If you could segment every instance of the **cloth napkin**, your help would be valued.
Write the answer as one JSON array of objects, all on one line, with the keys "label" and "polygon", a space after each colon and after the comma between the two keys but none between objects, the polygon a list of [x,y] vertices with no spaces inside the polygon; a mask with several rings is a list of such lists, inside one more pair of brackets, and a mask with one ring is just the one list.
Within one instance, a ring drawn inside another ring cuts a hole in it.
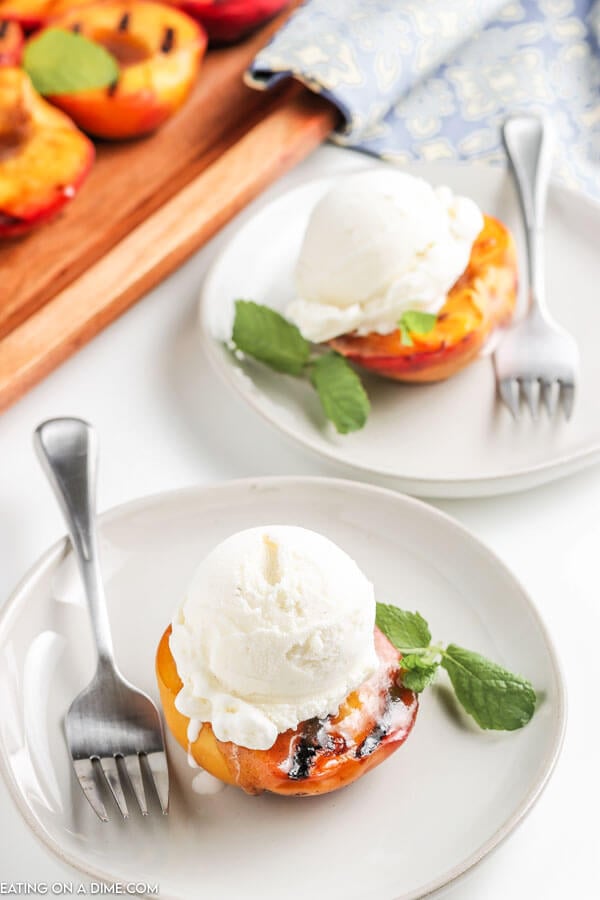
[{"label": "cloth napkin", "polygon": [[335,142],[401,163],[411,160],[477,160],[496,163],[504,160],[499,127],[506,114],[523,110],[545,113],[553,122],[559,139],[554,173],[565,183],[600,199],[600,0],[363,0],[307,0],[259,54],[246,74],[247,84],[265,90],[291,75],[330,99],[340,109],[344,121],[334,138]]}]

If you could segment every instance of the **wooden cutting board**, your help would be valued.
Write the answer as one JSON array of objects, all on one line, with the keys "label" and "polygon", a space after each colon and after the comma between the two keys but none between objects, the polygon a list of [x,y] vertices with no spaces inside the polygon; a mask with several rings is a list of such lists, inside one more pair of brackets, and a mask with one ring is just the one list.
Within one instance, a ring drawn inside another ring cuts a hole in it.
[{"label": "wooden cutting board", "polygon": [[153,137],[121,144],[99,144],[94,168],[77,197],[56,220],[25,237],[0,245],[0,409],[7,407],[178,266],[263,189],[313,150],[335,126],[336,114],[332,106],[294,83],[265,94],[245,87],[241,76],[256,53],[286,16],[282,16],[242,44],[209,52],[192,96],[182,110]]}]

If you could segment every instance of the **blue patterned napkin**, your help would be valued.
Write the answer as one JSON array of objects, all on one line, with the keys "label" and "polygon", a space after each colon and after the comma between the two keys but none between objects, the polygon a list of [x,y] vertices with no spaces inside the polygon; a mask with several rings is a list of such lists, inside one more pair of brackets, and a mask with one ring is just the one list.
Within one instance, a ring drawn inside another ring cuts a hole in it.
[{"label": "blue patterned napkin", "polygon": [[291,75],[335,102],[345,119],[335,142],[402,163],[413,159],[504,161],[499,125],[507,113],[524,109],[548,113],[560,138],[555,171],[563,182],[600,198],[600,0],[359,0],[308,0],[257,56],[245,79],[253,86],[264,89]]}]

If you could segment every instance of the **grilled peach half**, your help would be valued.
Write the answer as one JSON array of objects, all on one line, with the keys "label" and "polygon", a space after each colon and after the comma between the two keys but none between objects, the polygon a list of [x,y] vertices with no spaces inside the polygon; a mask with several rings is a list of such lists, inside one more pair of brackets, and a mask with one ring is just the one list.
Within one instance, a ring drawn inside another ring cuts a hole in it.
[{"label": "grilled peach half", "polygon": [[173,735],[201,767],[226,783],[236,785],[251,795],[267,791],[279,794],[301,796],[327,793],[349,784],[383,761],[404,742],[413,727],[418,707],[418,696],[400,685],[400,655],[380,631],[375,628],[375,644],[379,662],[378,670],[346,699],[335,716],[305,720],[296,729],[281,733],[270,750],[251,750],[216,738],[209,723],[203,724],[196,740],[190,744],[187,738],[188,719],[175,708],[175,699],[182,685],[169,645],[170,626],[163,635],[157,651],[156,672],[165,719]]},{"label": "grilled peach half", "polygon": [[157,3],[111,0],[76,8],[52,22],[53,27],[75,31],[106,48],[116,59],[119,65],[119,77],[116,83],[105,88],[87,90],[50,97],[51,102],[65,111],[83,130],[96,137],[110,139],[132,138],[152,132],[165,122],[184,102],[192,87],[207,44],[207,37],[202,27],[176,8]]},{"label": "grilled peach half", "polygon": [[273,17],[288,4],[290,0],[170,0],[176,5],[199,21],[205,27],[211,41],[218,43],[228,43],[240,40],[263,23]]},{"label": "grilled peach half", "polygon": [[458,372],[475,358],[494,329],[508,323],[513,316],[517,295],[517,258],[514,240],[508,229],[496,219],[485,215],[483,229],[475,240],[467,268],[449,292],[432,331],[424,335],[412,334],[412,347],[402,343],[402,336],[399,330],[386,335],[372,333],[365,336],[350,334],[333,339],[329,343],[334,349],[357,365],[391,379],[409,382],[429,382],[443,380]]},{"label": "grilled peach half", "polygon": [[0,67],[0,237],[11,237],[21,234],[52,217],[73,198],[92,165],[94,157],[94,148],[90,140],[77,129],[67,116],[44,101],[35,91],[27,75],[19,68]]},{"label": "grilled peach half", "polygon": [[22,28],[18,23],[5,19],[0,21],[0,66],[17,66],[20,62],[22,54],[24,39]]}]

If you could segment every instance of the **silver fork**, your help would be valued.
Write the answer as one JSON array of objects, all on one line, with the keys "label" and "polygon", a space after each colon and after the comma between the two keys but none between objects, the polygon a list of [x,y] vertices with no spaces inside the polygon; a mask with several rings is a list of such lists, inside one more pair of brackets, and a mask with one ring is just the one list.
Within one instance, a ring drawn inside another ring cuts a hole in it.
[{"label": "silver fork", "polygon": [[100,819],[107,822],[108,817],[100,788],[102,781],[107,786],[124,818],[129,815],[123,787],[128,780],[143,815],[148,812],[143,772],[149,785],[153,782],[163,814],[168,810],[168,772],[161,719],[156,706],[149,697],[126,681],[116,667],[99,562],[95,521],[97,442],[95,431],[87,422],[73,418],[60,418],[42,423],[35,432],[34,445],[63,512],[84,586],[98,656],[96,672],[91,682],[75,699],[68,710],[65,721],[66,737],[76,776],[85,796]]},{"label": "silver fork", "polygon": [[568,421],[573,410],[579,361],[579,352],[574,338],[553,319],[546,303],[543,223],[552,159],[552,142],[548,124],[544,119],[533,115],[515,115],[507,119],[503,126],[503,140],[517,187],[526,236],[528,291],[528,311],[526,317],[504,335],[494,355],[496,374],[500,396],[516,420],[519,415],[522,401],[526,403],[534,419],[538,417],[540,404],[544,405],[550,417],[554,416],[560,405]]}]

